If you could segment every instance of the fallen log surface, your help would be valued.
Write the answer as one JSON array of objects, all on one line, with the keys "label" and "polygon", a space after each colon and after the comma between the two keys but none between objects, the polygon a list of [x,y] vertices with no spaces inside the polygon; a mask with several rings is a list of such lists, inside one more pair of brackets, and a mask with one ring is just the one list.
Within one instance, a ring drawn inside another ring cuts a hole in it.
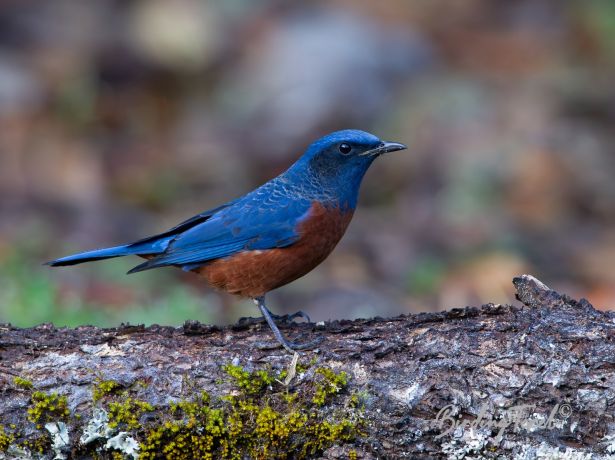
[{"label": "fallen log surface", "polygon": [[25,329],[0,324],[0,458],[209,458],[427,458],[615,458],[615,313],[595,310],[586,299],[578,301],[553,291],[532,276],[524,275],[513,280],[520,304],[458,308],[443,312],[383,318],[332,321],[321,324],[294,323],[280,327],[289,337],[301,333],[325,337],[319,348],[293,357],[280,348],[266,348],[272,338],[264,323],[252,319],[222,328],[188,321],[183,327],[143,326],[57,328],[48,324]]}]

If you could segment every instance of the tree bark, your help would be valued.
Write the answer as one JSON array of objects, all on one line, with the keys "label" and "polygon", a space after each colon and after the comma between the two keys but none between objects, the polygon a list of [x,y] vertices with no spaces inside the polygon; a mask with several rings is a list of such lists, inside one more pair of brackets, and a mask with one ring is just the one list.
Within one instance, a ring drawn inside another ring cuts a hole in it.
[{"label": "tree bark", "polygon": [[[280,348],[263,347],[273,340],[267,325],[253,319],[222,328],[188,321],[183,327],[143,326],[57,328],[48,324],[26,329],[0,325],[0,458],[165,458],[197,448],[212,412],[191,412],[197,405],[178,409],[172,403],[192,402],[204,390],[209,396],[206,406],[222,410],[222,434],[212,442],[213,458],[232,453],[239,458],[491,458],[615,458],[615,313],[595,310],[589,302],[559,294],[528,274],[513,279],[520,305],[488,305],[383,319],[338,320],[317,325],[300,323],[280,327],[287,335],[306,334],[325,337],[318,350],[302,352],[295,370],[291,365],[293,357]],[[231,433],[233,407],[240,407],[239,400],[252,402],[253,412],[245,412],[237,433]],[[164,431],[164,423],[177,426],[176,433],[188,433],[192,445],[181,447],[176,434]],[[283,423],[266,425],[282,431],[263,432],[263,413]],[[322,435],[332,424],[341,427],[339,433]],[[154,431],[162,438],[156,450],[151,445]]]}]

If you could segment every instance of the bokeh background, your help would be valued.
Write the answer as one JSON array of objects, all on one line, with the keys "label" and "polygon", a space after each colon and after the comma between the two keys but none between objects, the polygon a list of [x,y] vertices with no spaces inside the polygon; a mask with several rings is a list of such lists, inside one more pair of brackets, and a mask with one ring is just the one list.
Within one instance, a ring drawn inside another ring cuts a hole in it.
[{"label": "bokeh background", "polygon": [[52,271],[40,262],[78,251],[126,242],[161,231],[194,214],[245,193],[284,170],[312,140],[332,130],[350,127],[372,131],[383,138],[408,143],[410,149],[378,160],[365,178],[358,212],[339,248],[318,270],[270,295],[273,311],[307,310],[315,320],[433,310],[491,302],[513,302],[511,278],[529,272],[558,290],[587,298],[599,308],[615,307],[615,1],[474,0],[289,2],[285,1],[113,0],[3,1],[0,6],[0,320],[23,326],[51,320],[58,325],[137,323],[181,324],[186,318],[224,323],[255,312],[251,303],[211,292],[193,276],[171,268],[123,276],[139,259],[119,259]]}]

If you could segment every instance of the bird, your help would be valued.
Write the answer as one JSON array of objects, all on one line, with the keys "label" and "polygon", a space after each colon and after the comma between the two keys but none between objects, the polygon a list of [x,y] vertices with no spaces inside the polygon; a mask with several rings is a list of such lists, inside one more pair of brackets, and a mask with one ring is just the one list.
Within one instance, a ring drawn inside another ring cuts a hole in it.
[{"label": "bird", "polygon": [[[253,300],[279,343],[289,352],[314,348],[321,340],[304,343],[289,340],[282,335],[274,320],[281,318],[269,311],[265,301],[266,294],[303,276],[319,265],[333,250],[344,234],[354,214],[363,177],[374,160],[383,154],[406,149],[406,144],[383,141],[373,134],[355,129],[347,129],[330,133],[312,143],[298,159],[284,172],[243,196],[189,218],[167,231],[123,245],[87,251],[47,262],[51,267],[68,266],[87,262],[131,255],[139,256],[147,260],[129,270],[129,274],[161,267],[173,266],[198,274],[216,289]],[[292,318],[301,316],[310,321],[308,315],[299,311]]]}]

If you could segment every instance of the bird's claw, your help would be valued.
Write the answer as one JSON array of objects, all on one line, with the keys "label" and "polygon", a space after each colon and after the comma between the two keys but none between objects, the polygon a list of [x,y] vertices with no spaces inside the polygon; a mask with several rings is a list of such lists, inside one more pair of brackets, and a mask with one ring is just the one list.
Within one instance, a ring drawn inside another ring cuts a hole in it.
[{"label": "bird's claw", "polygon": [[[271,317],[278,323],[288,324],[292,323],[295,319],[300,318],[304,319],[307,323],[311,323],[311,319],[304,311],[299,311],[292,314],[279,315],[271,313]],[[242,317],[238,319],[238,324],[255,324],[265,322],[265,319],[262,317],[258,318],[248,317]]]},{"label": "bird's claw", "polygon": [[276,321],[286,323],[290,323],[294,321],[295,319],[300,318],[304,319],[307,323],[311,323],[311,319],[310,318],[305,312],[301,311],[298,311],[292,314],[278,315],[272,314],[272,316]]}]

